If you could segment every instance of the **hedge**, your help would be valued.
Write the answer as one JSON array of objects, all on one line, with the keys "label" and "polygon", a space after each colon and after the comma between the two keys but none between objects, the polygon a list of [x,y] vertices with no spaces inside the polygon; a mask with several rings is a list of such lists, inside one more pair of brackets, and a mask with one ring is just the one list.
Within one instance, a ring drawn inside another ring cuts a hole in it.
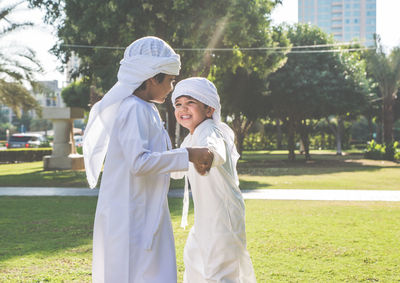
[{"label": "hedge", "polygon": [[52,148],[33,148],[31,149],[15,149],[1,150],[0,153],[0,163],[26,162],[40,161],[44,159],[42,158],[47,155],[51,155],[52,153]]}]

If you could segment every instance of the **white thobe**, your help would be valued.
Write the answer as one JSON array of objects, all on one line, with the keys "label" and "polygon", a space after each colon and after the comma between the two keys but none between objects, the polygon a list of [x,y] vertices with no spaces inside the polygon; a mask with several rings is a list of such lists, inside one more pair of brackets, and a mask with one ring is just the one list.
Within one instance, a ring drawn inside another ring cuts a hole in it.
[{"label": "white thobe", "polygon": [[93,282],[120,283],[132,282],[137,283],[176,283],[176,264],[174,240],[167,199],[170,179],[170,172],[180,170],[187,170],[189,163],[187,149],[168,150],[170,143],[169,137],[164,127],[158,111],[154,104],[146,102],[135,96],[130,96],[121,103],[110,141],[105,162],[95,217],[93,241]]},{"label": "white thobe", "polygon": [[221,133],[212,119],[208,119],[197,126],[193,134],[189,134],[182,143],[181,147],[198,146],[207,146],[214,154],[214,160],[210,172],[204,176],[199,175],[191,163],[187,173],[179,172],[170,174],[174,178],[182,178],[185,173],[190,183],[194,205],[194,225],[191,229],[184,250],[184,261],[185,267],[184,282],[194,283],[213,282],[229,283],[240,282],[256,282],[251,260],[246,248],[245,219],[245,206],[238,184],[237,176],[235,179],[232,161]]}]

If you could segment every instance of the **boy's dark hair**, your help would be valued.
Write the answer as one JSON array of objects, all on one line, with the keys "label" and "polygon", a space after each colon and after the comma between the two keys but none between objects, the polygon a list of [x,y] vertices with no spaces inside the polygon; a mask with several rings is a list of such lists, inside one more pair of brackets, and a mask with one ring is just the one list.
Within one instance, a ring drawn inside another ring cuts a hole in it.
[{"label": "boy's dark hair", "polygon": [[[159,73],[153,77],[160,83],[163,82],[164,79],[166,74],[162,73]],[[145,90],[146,88],[146,84],[145,82],[147,81],[145,81],[135,90]]]},{"label": "boy's dark hair", "polygon": [[209,107],[213,108],[212,107],[200,101],[195,98],[191,97],[193,96],[186,95],[182,95],[176,98],[177,99],[181,97],[185,97],[189,99],[194,99],[202,103],[203,104],[205,109],[207,109]]}]

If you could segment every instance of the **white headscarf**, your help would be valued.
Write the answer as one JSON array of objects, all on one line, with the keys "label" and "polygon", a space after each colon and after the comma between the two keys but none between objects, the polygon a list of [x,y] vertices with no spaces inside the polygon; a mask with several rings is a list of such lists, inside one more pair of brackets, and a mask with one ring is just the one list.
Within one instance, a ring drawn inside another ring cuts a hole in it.
[{"label": "white headscarf", "polygon": [[236,181],[238,180],[236,168],[237,162],[240,156],[237,151],[234,141],[235,137],[233,130],[225,123],[221,122],[221,108],[220,99],[217,90],[215,86],[212,82],[205,78],[199,77],[191,77],[181,81],[176,85],[171,97],[172,103],[175,106],[175,101],[178,97],[186,95],[191,97],[215,109],[212,117],[215,123],[218,128],[222,133],[227,143],[228,150],[231,154],[231,159],[233,163],[233,167]]},{"label": "white headscarf", "polygon": [[126,48],[118,73],[118,81],[105,95],[102,99],[93,106],[89,115],[89,120],[85,131],[83,143],[83,153],[87,178],[90,188],[95,188],[108,147],[110,137],[121,101],[132,94],[144,81],[160,73],[171,75],[178,75],[180,68],[180,58],[166,42],[156,37],[145,37],[135,41]]}]

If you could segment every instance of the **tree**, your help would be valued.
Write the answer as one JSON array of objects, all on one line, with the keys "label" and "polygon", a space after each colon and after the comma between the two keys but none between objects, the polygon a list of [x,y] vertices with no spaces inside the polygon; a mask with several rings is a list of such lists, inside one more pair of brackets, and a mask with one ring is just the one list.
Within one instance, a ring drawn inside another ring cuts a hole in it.
[{"label": "tree", "polygon": [[[383,140],[387,148],[392,148],[393,138],[394,116],[394,110],[396,97],[400,84],[400,47],[395,47],[388,56],[384,53],[383,47],[378,36],[376,36],[376,50],[369,51],[367,58],[367,69],[370,74],[378,84],[383,100],[383,106],[382,110],[383,120]],[[387,158],[392,159],[394,158],[389,156],[392,154],[389,151]]]},{"label": "tree", "polygon": [[[34,52],[30,49],[25,47],[21,48],[11,48],[4,46],[0,46],[0,103],[8,106],[15,112],[17,116],[20,116],[22,111],[26,111],[30,109],[34,109],[40,113],[40,106],[25,87],[24,88],[23,82],[30,83],[33,88],[35,84],[33,75],[41,70],[40,64],[36,61]],[[0,38],[3,38],[21,29],[33,25],[29,22],[21,23],[14,23],[10,18],[20,4],[21,2],[4,6],[1,0],[0,3]]]},{"label": "tree", "polygon": [[[269,22],[265,20],[265,15],[270,13],[273,6],[267,4],[267,2],[249,2],[240,4],[245,6],[233,6],[231,11],[232,15],[236,20],[225,28],[225,33],[221,42],[221,47],[235,46],[234,50],[227,52],[214,52],[213,57],[210,78],[215,81],[221,97],[223,114],[232,120],[231,124],[236,136],[236,143],[238,151],[241,155],[243,148],[243,141],[253,123],[259,118],[265,117],[268,112],[265,102],[265,95],[267,88],[266,79],[269,74],[284,64],[286,59],[284,53],[285,49],[289,44],[289,42],[282,32],[281,28],[277,28],[271,29]],[[251,51],[239,49],[243,46],[249,49],[263,47],[281,47],[283,52],[272,52],[267,50]]]},{"label": "tree", "polygon": [[[118,62],[123,54],[123,49],[91,48],[77,48],[76,45],[95,46],[114,46],[125,47],[135,39],[148,35],[159,36],[168,42],[181,56],[182,65],[181,77],[200,75],[206,77],[215,58],[215,54],[208,50],[217,47],[230,47],[237,46],[248,47],[255,46],[259,47],[273,41],[258,37],[259,33],[267,34],[268,21],[267,17],[271,10],[280,0],[263,0],[259,1],[237,0],[216,1],[212,0],[168,0],[164,1],[152,0],[145,1],[137,0],[101,0],[97,1],[83,0],[79,1],[69,0],[29,0],[31,5],[46,8],[47,21],[57,25],[59,42],[53,49],[54,53],[66,62],[73,51],[78,55],[82,63],[76,75],[81,75],[94,79],[99,79],[98,88],[108,89],[114,84],[118,68]],[[175,140],[175,120],[171,103],[167,100],[167,112],[168,130],[172,140]],[[230,52],[226,57],[233,57]],[[268,56],[269,60],[274,57]],[[223,60],[218,62],[225,63]]]},{"label": "tree", "polygon": [[84,79],[80,79],[70,84],[61,91],[61,94],[64,101],[68,107],[79,107],[85,109],[85,110],[89,110],[90,88],[90,84],[86,81]]},{"label": "tree", "polygon": [[294,47],[295,46],[329,45],[319,49],[306,47],[302,48],[296,48],[294,52],[290,52],[286,63],[282,68],[269,76],[269,93],[267,101],[272,107],[271,116],[282,120],[286,125],[288,137],[289,159],[295,160],[295,143],[296,133],[298,133],[304,145],[306,159],[310,159],[309,150],[309,134],[316,120],[333,115],[343,116],[360,108],[365,102],[365,75],[363,71],[363,65],[357,53],[329,52],[333,40],[319,28],[301,24],[287,27],[287,35]]}]

